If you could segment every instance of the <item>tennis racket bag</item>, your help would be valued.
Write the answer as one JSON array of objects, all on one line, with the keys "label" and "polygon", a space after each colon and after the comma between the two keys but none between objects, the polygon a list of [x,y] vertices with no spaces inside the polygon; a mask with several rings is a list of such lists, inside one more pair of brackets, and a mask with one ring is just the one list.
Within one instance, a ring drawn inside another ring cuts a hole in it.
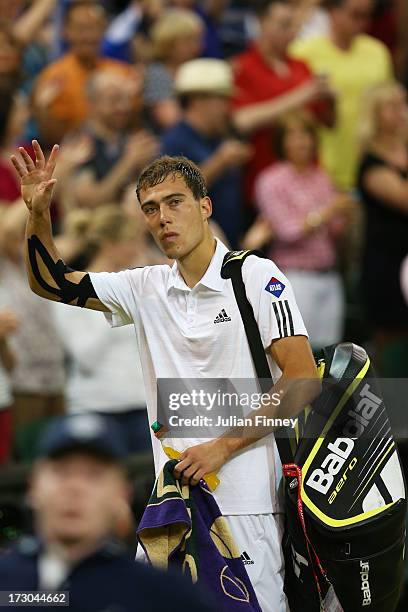
[{"label": "tennis racket bag", "polygon": [[328,611],[335,594],[344,612],[392,612],[397,606],[404,573],[404,558],[406,503],[406,491],[397,449],[381,394],[367,355],[363,349],[350,342],[323,349],[318,365],[322,378],[322,393],[299,417],[292,464],[285,464],[283,468],[285,474],[286,530],[284,548],[287,572],[285,588],[292,611],[318,611],[326,597]]},{"label": "tennis racket bag", "polygon": [[[277,435],[276,440],[284,472],[286,522],[283,546],[285,558],[285,590],[292,612],[393,612],[397,605],[404,572],[405,521],[407,508],[405,484],[398,453],[383,400],[368,357],[365,350],[351,342],[324,348],[317,364],[322,381],[322,391],[318,398],[300,414],[295,432],[288,437]],[[224,278],[231,278],[238,306],[242,317],[258,378],[272,379],[252,307],[247,298],[241,270],[245,257],[251,254],[262,256],[258,251],[229,252],[225,257],[221,273]]]}]

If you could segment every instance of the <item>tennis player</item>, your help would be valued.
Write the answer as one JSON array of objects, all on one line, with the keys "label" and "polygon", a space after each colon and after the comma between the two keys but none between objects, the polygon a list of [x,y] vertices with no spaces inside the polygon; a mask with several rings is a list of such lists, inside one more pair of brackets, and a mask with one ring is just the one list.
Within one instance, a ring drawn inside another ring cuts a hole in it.
[{"label": "tennis player", "polygon": [[[61,259],[53,241],[49,210],[55,180],[53,176],[58,154],[57,144],[46,161],[38,141],[34,141],[35,163],[22,147],[19,157],[13,156],[12,161],[21,178],[22,194],[29,210],[26,238],[26,256],[28,276],[32,290],[45,298],[102,311],[112,326],[131,324],[135,326],[145,381],[149,422],[157,419],[157,380],[162,378],[183,379],[196,378],[255,379],[256,375],[243,325],[230,281],[221,277],[220,270],[227,248],[213,236],[209,227],[212,206],[202,174],[192,162],[182,157],[161,157],[146,168],[139,177],[136,192],[147,225],[158,246],[167,257],[175,260],[174,266],[156,265],[113,273],[89,273],[70,270]],[[206,441],[192,436],[171,441],[183,453],[175,471],[184,483],[197,484],[205,474],[216,472],[221,481],[214,495],[222,512],[227,518],[263,612],[280,612],[287,609],[283,588],[284,567],[281,546],[281,509],[277,493],[276,448],[273,433],[263,430],[261,435],[254,433],[232,437],[220,435]],[[291,379],[304,379],[316,382],[318,378],[306,331],[289,282],[272,261],[251,255],[244,260],[243,276],[249,301],[252,305],[275,383],[270,395],[279,393],[284,403]],[[291,407],[291,417],[315,396],[319,387],[317,383],[305,387]],[[159,441],[153,438],[155,466],[157,473],[167,460]]]}]

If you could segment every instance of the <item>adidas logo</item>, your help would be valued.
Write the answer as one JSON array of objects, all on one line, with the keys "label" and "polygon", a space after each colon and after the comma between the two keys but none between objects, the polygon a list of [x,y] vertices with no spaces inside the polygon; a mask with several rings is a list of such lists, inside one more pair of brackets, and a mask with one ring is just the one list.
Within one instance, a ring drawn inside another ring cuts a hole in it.
[{"label": "adidas logo", "polygon": [[231,319],[227,314],[224,308],[221,311],[216,318],[215,317],[214,323],[217,323],[231,321]]},{"label": "adidas logo", "polygon": [[246,551],[244,551],[241,555],[240,557],[244,564],[245,565],[254,564],[254,562],[250,557]]}]

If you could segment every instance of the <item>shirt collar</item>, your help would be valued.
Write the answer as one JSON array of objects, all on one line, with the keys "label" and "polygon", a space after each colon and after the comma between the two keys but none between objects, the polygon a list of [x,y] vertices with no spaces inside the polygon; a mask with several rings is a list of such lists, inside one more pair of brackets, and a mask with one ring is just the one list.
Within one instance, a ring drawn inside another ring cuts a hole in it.
[{"label": "shirt collar", "polygon": [[[226,280],[221,277],[221,269],[224,257],[228,250],[226,246],[218,239],[216,237],[216,248],[214,254],[206,271],[203,276],[197,284],[198,285],[202,285],[210,289],[217,291],[222,291],[225,285]],[[167,285],[167,291],[174,288],[186,291],[191,290],[186,284],[179,271],[177,261],[176,261],[171,268]]]}]

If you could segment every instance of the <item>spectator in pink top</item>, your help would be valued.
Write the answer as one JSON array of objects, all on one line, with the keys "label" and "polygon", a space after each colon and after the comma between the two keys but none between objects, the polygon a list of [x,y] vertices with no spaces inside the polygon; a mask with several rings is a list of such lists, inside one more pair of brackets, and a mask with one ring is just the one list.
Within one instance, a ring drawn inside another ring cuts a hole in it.
[{"label": "spectator in pink top", "polygon": [[255,186],[256,201],[260,216],[246,236],[245,248],[254,248],[270,243],[269,255],[288,277],[293,286],[312,346],[316,348],[340,341],[342,337],[344,306],[342,282],[336,267],[338,238],[343,234],[353,207],[350,197],[336,192],[327,174],[316,165],[317,138],[315,125],[312,118],[305,111],[297,111],[284,116],[277,124],[274,136],[274,149],[279,162],[267,168],[258,176]]}]

